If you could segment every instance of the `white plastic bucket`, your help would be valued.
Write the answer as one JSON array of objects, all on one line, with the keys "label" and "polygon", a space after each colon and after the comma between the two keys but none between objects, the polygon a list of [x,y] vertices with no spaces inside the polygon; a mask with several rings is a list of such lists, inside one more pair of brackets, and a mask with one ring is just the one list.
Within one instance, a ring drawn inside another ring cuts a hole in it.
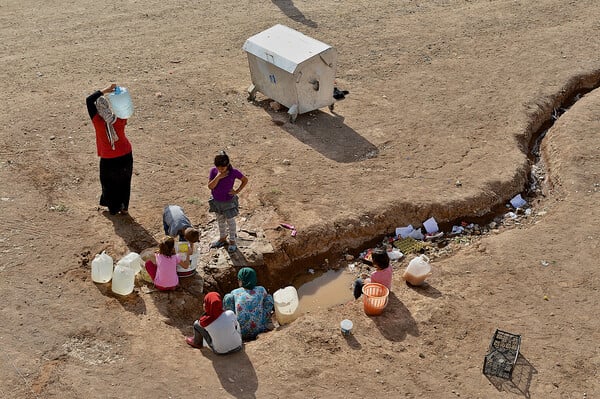
[{"label": "white plastic bucket", "polygon": [[299,315],[299,301],[296,288],[292,286],[287,286],[287,287],[277,290],[273,295],[276,318],[280,325],[289,323],[295,320]]},{"label": "white plastic bucket", "polygon": [[[199,245],[195,245],[193,254],[189,258],[190,263],[187,269],[183,268],[178,264],[176,268],[177,273],[179,277],[186,277],[194,275],[196,271],[198,265],[199,249]],[[182,260],[187,260],[187,252],[190,244],[186,241],[178,241],[175,245],[176,251],[179,255]]]}]

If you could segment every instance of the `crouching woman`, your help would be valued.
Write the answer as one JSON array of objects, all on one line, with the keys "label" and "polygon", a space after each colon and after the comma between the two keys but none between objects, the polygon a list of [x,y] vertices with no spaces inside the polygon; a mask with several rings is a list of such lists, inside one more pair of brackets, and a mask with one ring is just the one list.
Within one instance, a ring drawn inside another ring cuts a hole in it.
[{"label": "crouching woman", "polygon": [[214,353],[221,354],[225,354],[238,351],[242,348],[242,339],[239,324],[237,320],[237,316],[231,310],[224,311],[221,296],[216,292],[210,292],[205,295],[203,302],[204,314],[197,320],[193,323],[194,332],[194,336],[186,337],[187,344],[195,348],[201,348],[206,344]]}]

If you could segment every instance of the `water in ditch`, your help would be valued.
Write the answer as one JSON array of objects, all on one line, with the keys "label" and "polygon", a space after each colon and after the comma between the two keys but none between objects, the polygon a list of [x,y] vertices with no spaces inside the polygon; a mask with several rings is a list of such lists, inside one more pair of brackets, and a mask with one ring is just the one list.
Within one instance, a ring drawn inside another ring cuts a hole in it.
[{"label": "water in ditch", "polygon": [[345,268],[338,270],[329,270],[325,272],[313,275],[309,274],[300,278],[294,285],[298,287],[299,305],[301,313],[307,313],[322,309],[326,309],[330,307],[346,303],[353,300],[353,294],[351,289],[355,276]]}]

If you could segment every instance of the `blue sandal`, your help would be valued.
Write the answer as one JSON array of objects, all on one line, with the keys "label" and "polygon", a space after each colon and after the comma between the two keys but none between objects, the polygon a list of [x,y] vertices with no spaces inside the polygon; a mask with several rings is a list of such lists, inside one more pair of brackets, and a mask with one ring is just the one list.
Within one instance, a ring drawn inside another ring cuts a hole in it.
[{"label": "blue sandal", "polygon": [[216,240],[218,241],[212,242],[210,248],[220,248],[225,246],[226,245],[226,241]]}]

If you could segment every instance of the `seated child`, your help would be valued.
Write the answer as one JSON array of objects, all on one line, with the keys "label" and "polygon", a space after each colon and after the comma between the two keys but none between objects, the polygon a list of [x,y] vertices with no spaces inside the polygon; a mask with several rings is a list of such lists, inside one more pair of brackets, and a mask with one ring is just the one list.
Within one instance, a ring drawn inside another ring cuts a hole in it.
[{"label": "seated child", "polygon": [[155,255],[156,264],[151,259],[145,263],[145,267],[155,286],[159,290],[173,290],[179,285],[179,278],[177,272],[177,264],[187,269],[190,264],[189,258],[193,251],[193,244],[191,243],[188,248],[187,259],[183,260],[176,252],[175,247],[175,242],[173,237],[165,237],[160,243]]},{"label": "seated child", "polygon": [[357,300],[362,294],[362,289],[365,284],[370,283],[379,283],[391,290],[393,273],[393,268],[389,266],[390,261],[386,251],[382,249],[376,248],[372,252],[371,256],[373,265],[376,270],[368,277],[364,275],[357,279],[354,283],[354,296]]},{"label": "seated child", "polygon": [[223,303],[220,294],[216,292],[210,292],[205,295],[203,302],[203,308],[205,313],[197,320],[193,323],[194,332],[194,336],[186,337],[187,344],[195,348],[201,348],[206,344],[214,352],[218,354],[225,354],[237,351],[242,348],[242,339],[239,324],[237,320],[237,316],[230,310],[223,310]]}]

